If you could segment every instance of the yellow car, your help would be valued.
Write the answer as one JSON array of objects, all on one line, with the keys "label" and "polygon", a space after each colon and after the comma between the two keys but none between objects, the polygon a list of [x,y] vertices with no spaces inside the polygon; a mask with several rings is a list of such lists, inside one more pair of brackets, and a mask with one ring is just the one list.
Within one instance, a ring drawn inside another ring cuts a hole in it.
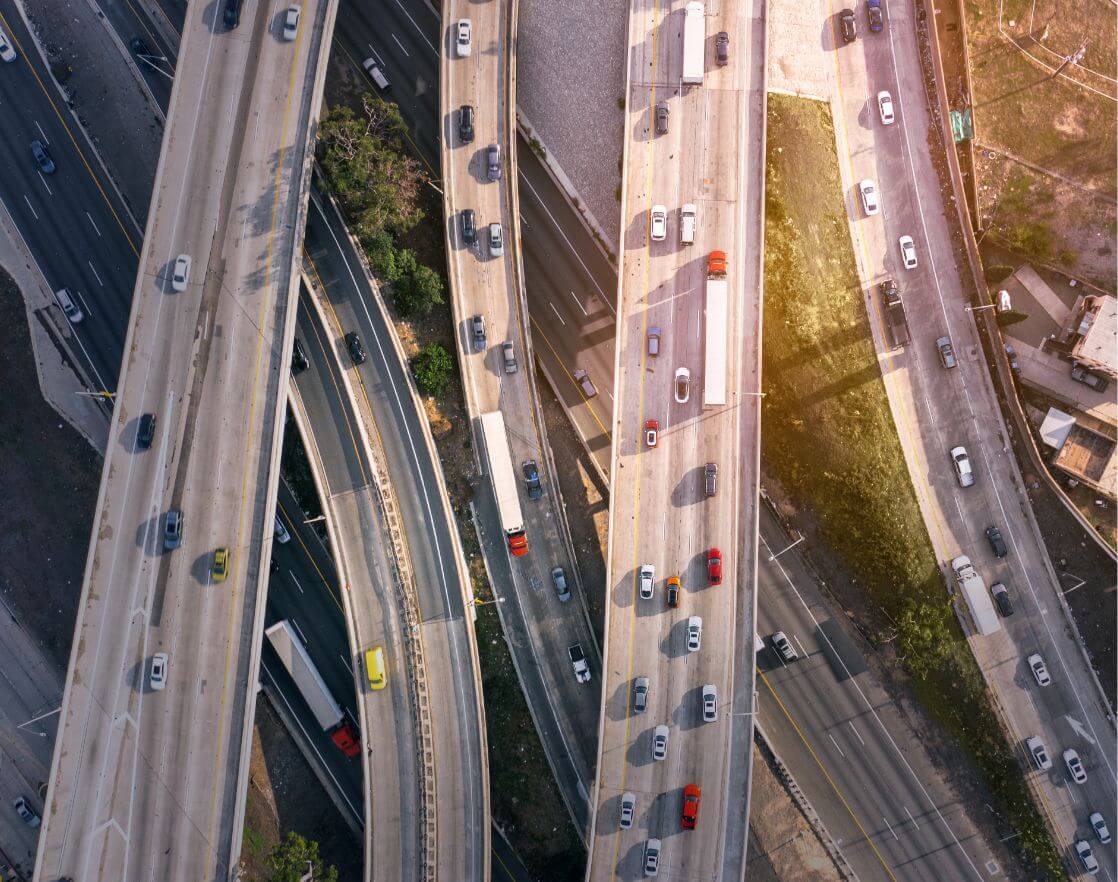
[{"label": "yellow car", "polygon": [[212,577],[215,582],[221,582],[225,580],[228,574],[230,552],[228,548],[222,547],[215,550],[212,571]]},{"label": "yellow car", "polygon": [[370,687],[374,690],[382,690],[387,686],[387,680],[383,646],[378,646],[366,651],[365,655],[367,671]]}]

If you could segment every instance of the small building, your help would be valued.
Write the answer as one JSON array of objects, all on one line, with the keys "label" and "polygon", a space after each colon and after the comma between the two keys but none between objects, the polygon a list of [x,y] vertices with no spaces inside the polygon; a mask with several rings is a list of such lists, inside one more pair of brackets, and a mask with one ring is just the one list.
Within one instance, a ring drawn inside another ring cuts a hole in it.
[{"label": "small building", "polygon": [[1089,486],[1112,500],[1118,499],[1118,460],[1116,439],[1105,433],[1109,427],[1096,421],[1085,419],[1081,422],[1074,417],[1051,406],[1038,432],[1041,441],[1056,452],[1051,461],[1052,465],[1080,482]]},{"label": "small building", "polygon": [[1114,296],[1083,296],[1077,303],[1074,311],[1073,332],[1069,341],[1071,357],[1086,369],[1118,380],[1118,301]]}]

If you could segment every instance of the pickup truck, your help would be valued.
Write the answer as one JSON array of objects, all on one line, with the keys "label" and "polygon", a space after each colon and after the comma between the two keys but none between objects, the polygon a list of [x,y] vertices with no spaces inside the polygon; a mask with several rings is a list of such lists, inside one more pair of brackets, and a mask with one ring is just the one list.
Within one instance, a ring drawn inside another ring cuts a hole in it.
[{"label": "pickup truck", "polygon": [[581,683],[585,683],[591,681],[591,674],[584,654],[580,644],[575,644],[567,648],[568,654],[570,658],[577,681]]}]

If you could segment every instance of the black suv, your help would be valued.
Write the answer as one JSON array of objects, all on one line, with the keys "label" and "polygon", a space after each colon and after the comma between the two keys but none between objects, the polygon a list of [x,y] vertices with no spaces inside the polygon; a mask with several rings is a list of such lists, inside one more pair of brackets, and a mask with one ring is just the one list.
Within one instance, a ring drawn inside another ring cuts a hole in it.
[{"label": "black suv", "polygon": [[1007,556],[1007,547],[1001,533],[997,526],[991,526],[986,529],[985,534],[988,540],[992,550],[996,557],[1003,558]]},{"label": "black suv", "polygon": [[472,245],[476,243],[477,239],[477,235],[475,213],[473,209],[464,209],[461,214],[461,230],[463,241],[468,245]]},{"label": "black suv", "polygon": [[150,448],[153,443],[157,419],[155,414],[149,413],[145,413],[140,417],[137,433],[137,447],[145,449]]},{"label": "black suv", "polygon": [[843,41],[848,44],[854,42],[857,37],[857,30],[855,16],[854,12],[850,9],[845,9],[840,12],[840,29]]},{"label": "black suv", "polygon": [[716,39],[716,63],[720,66],[724,66],[728,64],[729,56],[729,37],[728,32],[722,31],[717,34]]},{"label": "black suv", "polygon": [[1009,593],[1007,587],[1002,583],[996,583],[991,588],[991,592],[1002,616],[1007,617],[1013,615],[1013,609]]},{"label": "black suv", "polygon": [[291,370],[293,374],[297,374],[307,369],[309,365],[309,363],[300,340],[297,336],[293,342],[293,349],[291,365]]},{"label": "black suv", "polygon": [[526,482],[528,493],[530,499],[540,499],[543,495],[543,491],[536,462],[533,460],[527,460],[522,465],[523,474]]},{"label": "black suv", "polygon": [[459,138],[462,143],[471,143],[474,139],[474,108],[470,105],[462,105],[459,110],[458,130]]},{"label": "black suv", "polygon": [[363,363],[366,359],[366,355],[359,337],[356,332],[348,332],[345,336],[346,347],[354,363],[359,364]]}]

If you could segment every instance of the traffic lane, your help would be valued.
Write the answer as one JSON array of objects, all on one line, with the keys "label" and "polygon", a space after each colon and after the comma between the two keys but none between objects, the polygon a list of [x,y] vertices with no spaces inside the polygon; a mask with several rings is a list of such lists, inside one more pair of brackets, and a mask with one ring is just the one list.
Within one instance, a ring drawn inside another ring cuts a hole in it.
[{"label": "traffic lane", "polygon": [[325,589],[337,606],[342,607],[341,588],[331,555],[312,526],[305,522],[305,517],[293,493],[285,480],[280,480],[277,498],[277,515],[292,537],[288,543],[273,542],[273,557],[281,566],[288,565],[298,574],[301,586],[305,591],[311,584]]},{"label": "traffic lane", "polygon": [[297,336],[301,341],[309,363],[308,368],[293,377],[312,426],[337,426],[340,432],[314,432],[313,439],[318,458],[322,461],[326,490],[331,495],[350,492],[369,485],[373,480],[361,455],[360,430],[352,413],[346,405],[347,397],[341,387],[345,380],[339,375],[339,362],[350,370],[351,360],[342,339],[323,329],[317,319],[317,315],[304,288],[300,286],[300,308],[297,314]]}]

